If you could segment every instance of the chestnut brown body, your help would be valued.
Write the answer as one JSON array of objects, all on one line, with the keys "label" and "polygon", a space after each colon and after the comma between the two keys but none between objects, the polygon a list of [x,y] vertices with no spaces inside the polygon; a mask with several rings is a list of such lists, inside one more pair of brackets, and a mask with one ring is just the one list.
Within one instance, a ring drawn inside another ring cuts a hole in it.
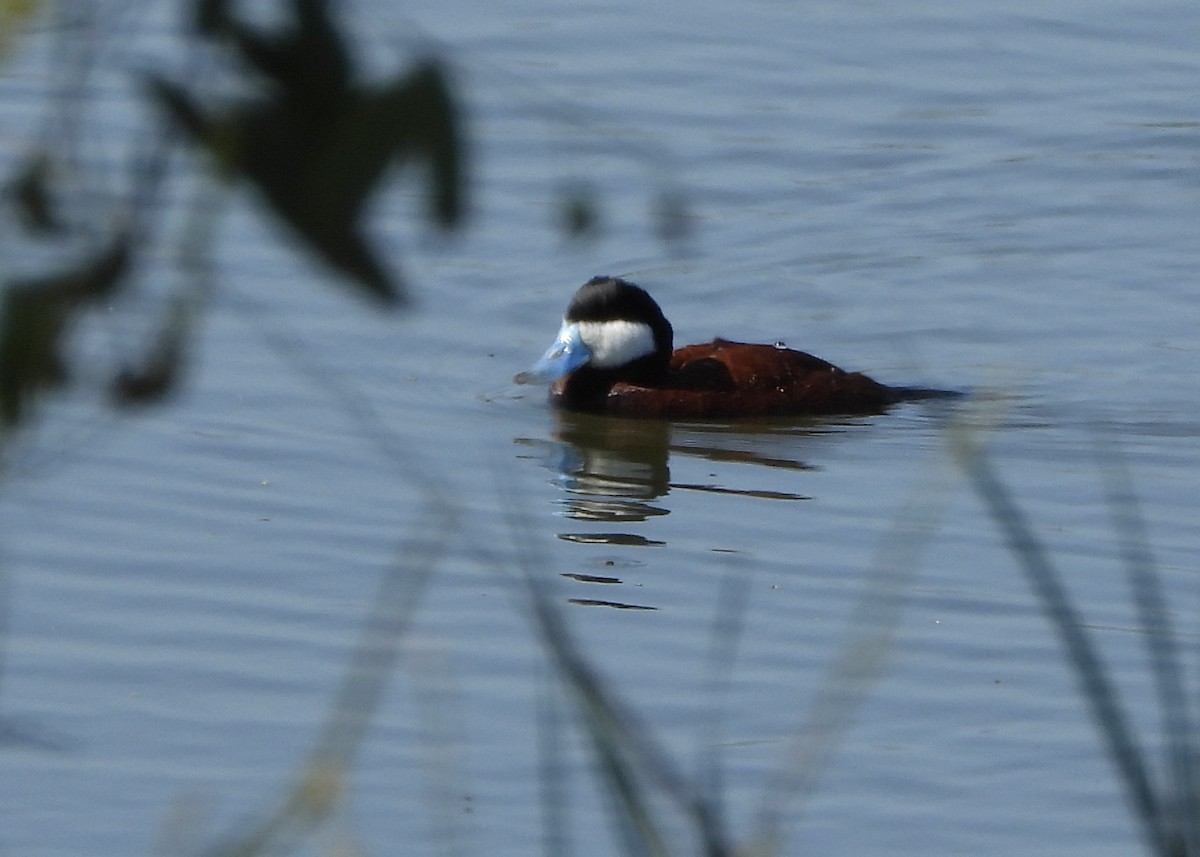
[{"label": "chestnut brown body", "polygon": [[674,351],[665,374],[628,380],[629,370],[607,371],[585,366],[556,381],[550,390],[553,405],[571,410],[627,416],[672,419],[732,418],[784,415],[876,414],[894,403],[920,392],[883,385],[859,372],[847,372],[815,356],[776,345],[752,344],[716,339],[709,343],[685,346]]}]

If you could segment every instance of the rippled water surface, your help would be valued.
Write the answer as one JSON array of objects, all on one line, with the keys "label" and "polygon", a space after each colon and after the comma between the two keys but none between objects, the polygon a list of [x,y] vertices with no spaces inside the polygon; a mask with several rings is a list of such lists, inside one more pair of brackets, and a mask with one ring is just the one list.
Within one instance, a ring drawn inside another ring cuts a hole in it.
[{"label": "rippled water surface", "polygon": [[[527,855],[541,848],[538,742],[549,681],[516,574],[521,560],[548,582],[582,648],[688,770],[715,755],[734,832],[749,833],[775,769],[857,626],[850,617],[865,590],[887,591],[898,522],[940,505],[881,672],[810,795],[786,809],[787,854],[1131,854],[1138,834],[1049,626],[979,501],[947,461],[943,407],[912,403],[880,416],[804,424],[654,425],[554,416],[538,391],[509,382],[548,345],[573,289],[595,273],[625,274],[656,294],[682,342],[724,337],[786,343],[886,381],[982,392],[984,430],[995,462],[1056,558],[1149,746],[1161,741],[1139,631],[1119,561],[1096,448],[1096,434],[1118,440],[1141,502],[1181,646],[1195,650],[1200,436],[1196,223],[1200,200],[1200,9],[1191,3],[605,4],[356,3],[343,9],[381,69],[432,41],[454,58],[471,115],[478,175],[471,228],[449,244],[425,239],[408,184],[381,200],[373,234],[413,282],[413,309],[382,317],[291,254],[251,208],[231,204],[218,255],[220,287],[186,393],[167,407],[118,419],[79,395],[60,401],[15,458],[0,492],[0,550],[7,581],[0,756],[0,849],[28,856],[147,853],[162,836],[208,840],[272,808],[313,745],[388,570],[430,563],[426,548],[442,549],[351,777],[346,805],[317,854],[347,837],[369,854],[428,853],[448,843],[465,854]],[[584,745],[572,737],[565,758],[576,849],[612,854],[605,804],[592,789]],[[602,230],[592,243],[564,243],[553,227],[560,190],[583,182],[599,193]],[[691,232],[666,245],[653,234],[663,196],[686,199]],[[31,99],[18,54],[7,65],[6,104]],[[729,622],[740,625],[734,650],[713,645]],[[0,139],[12,154],[26,129]]]}]

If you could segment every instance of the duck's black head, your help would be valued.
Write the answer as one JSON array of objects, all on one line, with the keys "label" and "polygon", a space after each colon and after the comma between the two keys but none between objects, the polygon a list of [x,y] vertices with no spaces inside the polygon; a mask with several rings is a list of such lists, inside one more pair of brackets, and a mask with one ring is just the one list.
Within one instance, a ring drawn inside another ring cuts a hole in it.
[{"label": "duck's black head", "polygon": [[604,376],[605,380],[622,380],[653,385],[666,376],[673,347],[673,330],[657,304],[643,289],[622,279],[610,277],[595,277],[582,286],[571,300],[555,342],[537,364],[514,378],[517,383],[553,381],[570,373]]}]

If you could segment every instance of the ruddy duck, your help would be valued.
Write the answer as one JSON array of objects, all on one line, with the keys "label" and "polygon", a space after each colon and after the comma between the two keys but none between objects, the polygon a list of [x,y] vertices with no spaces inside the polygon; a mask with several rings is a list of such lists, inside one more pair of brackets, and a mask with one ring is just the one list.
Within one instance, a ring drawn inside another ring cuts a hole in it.
[{"label": "ruddy duck", "polygon": [[550,399],[554,406],[574,411],[672,419],[732,418],[777,415],[875,414],[900,401],[957,395],[948,391],[886,386],[859,372],[849,372],[809,354],[774,345],[739,343],[718,338],[707,344],[689,345],[673,351],[673,328],[646,290],[619,278],[595,277],[579,289],[569,306],[554,344],[534,366],[513,378],[516,383],[551,382]]}]

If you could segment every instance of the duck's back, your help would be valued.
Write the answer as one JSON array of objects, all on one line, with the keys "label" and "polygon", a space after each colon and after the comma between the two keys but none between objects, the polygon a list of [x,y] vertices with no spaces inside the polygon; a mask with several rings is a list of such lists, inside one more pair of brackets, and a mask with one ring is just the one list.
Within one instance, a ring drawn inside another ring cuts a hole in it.
[{"label": "duck's back", "polygon": [[709,343],[685,346],[673,352],[667,383],[652,387],[620,382],[611,386],[605,408],[609,413],[674,419],[731,418],[776,415],[805,415],[869,413],[881,411],[896,400],[889,388],[860,373],[845,371],[817,357],[781,346],[742,343],[719,339]]}]

